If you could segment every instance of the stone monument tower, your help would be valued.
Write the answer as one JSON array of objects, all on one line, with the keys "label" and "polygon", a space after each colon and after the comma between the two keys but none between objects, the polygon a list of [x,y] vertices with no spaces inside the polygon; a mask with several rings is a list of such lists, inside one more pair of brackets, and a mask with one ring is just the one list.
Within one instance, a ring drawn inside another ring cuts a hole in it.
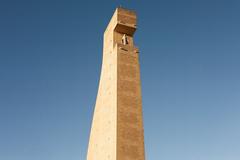
[{"label": "stone monument tower", "polygon": [[122,8],[117,8],[114,13],[105,31],[104,36],[103,58],[101,74],[98,92],[92,125],[87,156],[87,160],[145,160],[144,147],[144,139],[141,92],[139,57],[139,53],[138,48],[134,46],[133,37],[136,27],[136,16],[135,12]]}]

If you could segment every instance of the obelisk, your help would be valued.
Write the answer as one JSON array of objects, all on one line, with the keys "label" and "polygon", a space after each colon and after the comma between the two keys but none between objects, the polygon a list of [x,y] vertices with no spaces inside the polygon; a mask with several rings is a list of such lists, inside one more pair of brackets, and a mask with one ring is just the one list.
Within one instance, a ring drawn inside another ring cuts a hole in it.
[{"label": "obelisk", "polygon": [[116,9],[104,33],[103,57],[101,74],[96,102],[92,124],[88,149],[87,160],[145,160],[144,145],[144,136],[143,126],[142,105],[140,76],[139,57],[139,49],[134,45],[133,36],[136,29],[136,13],[134,12],[120,7]]}]

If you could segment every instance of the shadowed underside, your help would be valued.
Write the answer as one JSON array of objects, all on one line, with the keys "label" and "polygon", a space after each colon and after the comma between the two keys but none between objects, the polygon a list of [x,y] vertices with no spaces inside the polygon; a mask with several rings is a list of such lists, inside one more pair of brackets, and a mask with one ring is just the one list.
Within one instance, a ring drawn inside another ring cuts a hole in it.
[{"label": "shadowed underside", "polygon": [[136,13],[122,8],[117,8],[104,34],[103,60],[98,92],[92,125],[87,156],[87,160],[145,160],[144,149],[143,123],[142,116],[141,87],[140,80],[139,53],[133,42],[133,35],[136,29]]}]

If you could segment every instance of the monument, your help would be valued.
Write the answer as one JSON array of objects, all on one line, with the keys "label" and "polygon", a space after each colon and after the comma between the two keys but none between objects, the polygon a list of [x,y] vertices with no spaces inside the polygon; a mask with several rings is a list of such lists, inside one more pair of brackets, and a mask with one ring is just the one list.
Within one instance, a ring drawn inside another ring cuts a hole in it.
[{"label": "monument", "polygon": [[136,16],[135,12],[120,7],[116,9],[104,33],[104,39],[103,54],[102,67],[98,91],[92,124],[87,155],[87,160],[145,160],[143,121],[142,111],[141,88],[140,78],[139,55],[138,48],[134,45],[133,36],[136,29]]}]

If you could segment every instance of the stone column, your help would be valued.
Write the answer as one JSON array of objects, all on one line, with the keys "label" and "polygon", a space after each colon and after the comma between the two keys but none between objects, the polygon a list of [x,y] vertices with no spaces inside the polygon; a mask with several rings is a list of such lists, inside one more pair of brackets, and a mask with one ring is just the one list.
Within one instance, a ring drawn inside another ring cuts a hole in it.
[{"label": "stone column", "polygon": [[145,160],[144,148],[143,121],[142,111],[141,88],[140,78],[139,55],[138,48],[134,46],[133,35],[136,29],[136,16],[135,12],[121,8],[117,8],[104,34],[103,60],[98,92],[92,125],[87,156],[87,160]]}]

